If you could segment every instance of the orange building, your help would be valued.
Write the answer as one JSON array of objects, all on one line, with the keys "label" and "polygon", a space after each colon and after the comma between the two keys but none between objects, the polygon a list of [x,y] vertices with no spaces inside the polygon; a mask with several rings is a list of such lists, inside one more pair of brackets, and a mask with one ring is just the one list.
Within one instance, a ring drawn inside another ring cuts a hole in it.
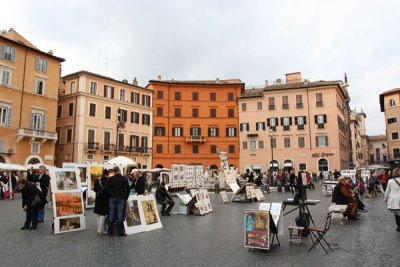
[{"label": "orange building", "polygon": [[152,118],[152,91],[148,89],[138,86],[136,78],[131,84],[126,80],[120,81],[104,76],[86,71],[81,71],[63,76],[63,82],[60,94],[57,112],[57,130],[59,138],[56,151],[56,166],[61,166],[63,162],[105,162],[117,155],[126,156],[138,163],[139,168],[145,169],[151,166]]},{"label": "orange building", "polygon": [[46,52],[41,51],[11,28],[9,31],[2,31],[0,35],[0,162],[8,162],[20,164],[37,163],[54,164],[54,157],[55,143],[57,139],[56,128],[56,117],[58,93],[61,69],[61,63],[65,59],[54,56],[52,51]]},{"label": "orange building", "polygon": [[400,125],[399,121],[400,107],[400,88],[396,88],[391,90],[386,91],[380,94],[380,104],[381,112],[384,112],[386,125],[387,145],[388,160],[400,160]]},{"label": "orange building", "polygon": [[147,87],[154,91],[153,167],[161,165],[170,169],[172,163],[193,164],[199,164],[217,169],[220,164],[218,150],[227,152],[229,165],[239,167],[239,146],[237,100],[244,90],[244,83],[237,79],[231,80],[211,80],[189,81],[161,80],[160,76],[158,80],[150,80]]}]

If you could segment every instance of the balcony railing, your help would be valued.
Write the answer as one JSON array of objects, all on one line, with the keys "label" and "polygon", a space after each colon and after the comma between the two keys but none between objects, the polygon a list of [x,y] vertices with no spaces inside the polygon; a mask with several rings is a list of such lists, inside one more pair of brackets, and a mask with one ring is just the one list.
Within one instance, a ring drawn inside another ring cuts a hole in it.
[{"label": "balcony railing", "polygon": [[0,147],[0,154],[4,154],[11,155],[15,154],[15,149],[13,147],[9,146],[3,146],[5,145],[1,146]]},{"label": "balcony railing", "polygon": [[101,150],[105,152],[111,152],[115,151],[115,145],[113,144],[102,144],[101,146]]},{"label": "balcony railing", "polygon": [[85,150],[92,151],[99,151],[100,149],[100,145],[97,143],[86,143],[85,146]]},{"label": "balcony railing", "polygon": [[[150,147],[143,147],[125,146],[118,146],[117,149],[118,152],[127,153],[134,153],[143,154],[152,153],[152,148]],[[115,145],[114,147],[114,152],[115,150]]]},{"label": "balcony railing", "polygon": [[191,136],[186,136],[185,138],[186,142],[195,142],[204,143],[206,141],[206,137],[205,136],[197,135],[189,135]]},{"label": "balcony railing", "polygon": [[57,133],[55,132],[53,132],[38,130],[23,128],[19,128],[17,134],[18,139],[16,140],[19,142],[25,137],[33,139],[32,141],[34,141],[36,139],[41,139],[42,141],[51,140],[55,141],[59,138],[57,138]]}]

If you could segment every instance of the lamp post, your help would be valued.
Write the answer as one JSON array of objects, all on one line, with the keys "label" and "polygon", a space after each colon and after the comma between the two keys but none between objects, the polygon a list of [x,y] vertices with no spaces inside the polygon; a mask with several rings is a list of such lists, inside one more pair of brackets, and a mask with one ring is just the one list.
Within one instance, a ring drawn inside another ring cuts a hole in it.
[{"label": "lamp post", "polygon": [[118,155],[118,149],[119,135],[119,131],[121,119],[120,109],[117,110],[117,114],[116,131],[116,138],[115,153],[115,157],[119,156]]},{"label": "lamp post", "polygon": [[274,149],[273,143],[273,139],[275,130],[272,128],[270,128],[269,131],[270,142],[271,154],[270,172],[271,176],[272,175],[273,171],[273,164],[274,160],[273,147]]}]

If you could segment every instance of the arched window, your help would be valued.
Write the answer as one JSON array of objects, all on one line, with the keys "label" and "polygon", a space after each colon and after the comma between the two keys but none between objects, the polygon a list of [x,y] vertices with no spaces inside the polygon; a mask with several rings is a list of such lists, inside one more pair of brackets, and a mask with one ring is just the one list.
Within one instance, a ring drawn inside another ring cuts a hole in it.
[{"label": "arched window", "polygon": [[31,158],[28,162],[28,164],[33,164],[31,165],[35,164],[40,163],[40,160],[36,158]]},{"label": "arched window", "polygon": [[328,171],[329,169],[329,164],[327,159],[323,158],[321,158],[318,162],[318,170],[321,171]]},{"label": "arched window", "polygon": [[389,106],[392,107],[396,105],[396,104],[394,99],[390,99],[389,102]]}]

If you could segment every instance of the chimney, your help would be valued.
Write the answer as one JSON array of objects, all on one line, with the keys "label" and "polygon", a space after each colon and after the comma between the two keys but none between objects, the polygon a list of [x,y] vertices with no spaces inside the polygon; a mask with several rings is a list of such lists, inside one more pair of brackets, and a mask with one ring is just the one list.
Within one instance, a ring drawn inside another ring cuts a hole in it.
[{"label": "chimney", "polygon": [[51,49],[50,51],[49,49],[48,54],[53,55],[53,51]]},{"label": "chimney", "polygon": [[161,75],[159,75],[157,76],[158,80],[161,80],[162,79]]},{"label": "chimney", "polygon": [[286,84],[299,83],[301,82],[301,72],[294,72],[296,73],[291,73],[285,74],[286,78]]},{"label": "chimney", "polygon": [[265,87],[268,87],[268,80],[265,80]]},{"label": "chimney", "polygon": [[15,30],[13,28],[9,28],[9,32],[11,32]]},{"label": "chimney", "polygon": [[276,78],[276,84],[278,85],[282,84],[282,80],[278,78],[277,80]]},{"label": "chimney", "polygon": [[133,85],[136,86],[138,86],[138,82],[136,76],[133,81]]}]

